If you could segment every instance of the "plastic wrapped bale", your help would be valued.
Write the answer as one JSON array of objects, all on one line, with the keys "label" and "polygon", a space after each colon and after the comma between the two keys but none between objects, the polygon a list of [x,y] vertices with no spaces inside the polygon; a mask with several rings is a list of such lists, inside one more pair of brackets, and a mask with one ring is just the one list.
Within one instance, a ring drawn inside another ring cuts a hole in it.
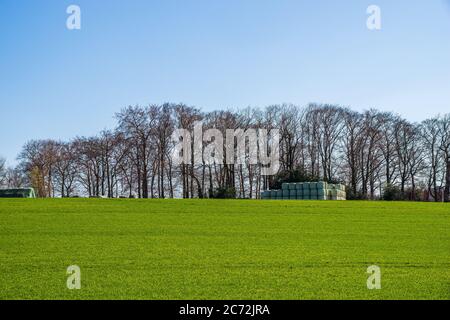
[{"label": "plastic wrapped bale", "polygon": [[296,183],[296,189],[298,190],[302,190],[303,188],[303,183]]},{"label": "plastic wrapped bale", "polygon": [[283,198],[283,190],[277,190],[277,200],[282,200]]},{"label": "plastic wrapped bale", "polygon": [[325,194],[321,195],[319,195],[317,196],[317,200],[327,200],[327,195]]},{"label": "plastic wrapped bale", "polygon": [[296,200],[297,198],[297,190],[290,190],[290,200]]},{"label": "plastic wrapped bale", "polygon": [[317,192],[317,197],[321,200],[323,200],[323,197],[327,198],[325,197],[327,197],[327,193],[328,193],[327,189],[318,189]]},{"label": "plastic wrapped bale", "polygon": [[303,196],[303,200],[310,200],[311,198],[309,194],[307,195],[304,194]]},{"label": "plastic wrapped bale", "polygon": [[310,188],[311,190],[316,189],[318,188],[317,183],[318,182],[311,182],[310,184]]},{"label": "plastic wrapped bale", "polygon": [[289,190],[296,190],[296,183],[289,183]]},{"label": "plastic wrapped bale", "polygon": [[272,200],[276,200],[277,198],[277,190],[271,190],[270,193],[270,199]]},{"label": "plastic wrapped bale", "polygon": [[310,183],[306,182],[302,184],[302,190],[306,190],[309,191],[310,189]]},{"label": "plastic wrapped bale", "polygon": [[283,190],[283,192],[282,197],[285,198],[289,198],[290,196],[290,190]]},{"label": "plastic wrapped bale", "polygon": [[[327,189],[327,195],[326,193],[327,197],[327,200],[332,200],[332,191],[331,189]],[[327,186],[330,187],[330,185]]]},{"label": "plastic wrapped bale", "polygon": [[336,189],[331,189],[330,192],[330,197],[329,195],[330,199],[328,200],[338,200],[338,190]]},{"label": "plastic wrapped bale", "polygon": [[269,200],[271,197],[271,191],[264,191],[262,194],[262,199],[267,200]]},{"label": "plastic wrapped bale", "polygon": [[318,194],[318,190],[316,189],[311,189],[310,192],[311,199],[316,198]]},{"label": "plastic wrapped bale", "polygon": [[289,183],[282,183],[282,190],[289,190]]},{"label": "plastic wrapped bale", "polygon": [[311,195],[310,190],[311,189],[304,189],[302,190],[303,196],[305,199],[309,199],[310,195]]},{"label": "plastic wrapped bale", "polygon": [[296,190],[297,194],[297,199],[299,200],[303,200],[303,191],[302,189],[298,189]]},{"label": "plastic wrapped bale", "polygon": [[327,182],[317,182],[317,188],[318,190],[323,189],[327,189]]}]

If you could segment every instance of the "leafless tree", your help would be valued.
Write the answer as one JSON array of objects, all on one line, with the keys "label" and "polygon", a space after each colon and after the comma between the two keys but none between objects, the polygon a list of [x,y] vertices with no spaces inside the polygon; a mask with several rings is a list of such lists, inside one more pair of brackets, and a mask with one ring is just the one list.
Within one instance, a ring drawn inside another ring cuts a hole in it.
[{"label": "leafless tree", "polygon": [[450,197],[450,114],[446,114],[439,122],[439,126],[441,139],[440,146],[440,150],[442,153],[444,166],[445,176],[444,200],[444,201],[449,203]]},{"label": "leafless tree", "polygon": [[4,185],[6,181],[6,161],[5,159],[0,157],[0,187],[4,186]]},{"label": "leafless tree", "polygon": [[74,185],[77,175],[76,156],[75,151],[71,143],[57,143],[55,147],[56,148],[55,171],[55,183],[60,189],[60,193],[61,197],[70,197],[74,189]]},{"label": "leafless tree", "polygon": [[54,183],[55,164],[57,160],[57,145],[58,143],[52,140],[35,140],[27,143],[23,148],[18,158],[22,163],[23,168],[27,172],[32,185],[37,189],[37,194],[41,197],[55,197],[55,192]]},{"label": "leafless tree", "polygon": [[426,184],[428,188],[428,193],[435,202],[439,201],[439,193],[438,176],[440,175],[442,160],[440,156],[440,144],[441,146],[440,133],[439,118],[434,118],[423,121],[421,124],[420,128],[422,148],[424,149],[423,156],[425,163],[425,168]]},{"label": "leafless tree", "polygon": [[359,113],[348,110],[343,113],[344,126],[343,137],[343,150],[346,168],[343,170],[347,171],[345,175],[348,179],[348,184],[352,193],[355,198],[358,193],[358,187],[361,181],[361,165],[362,161],[359,150],[362,148],[363,134],[364,129],[363,124],[363,118]]},{"label": "leafless tree", "polygon": [[152,171],[151,166],[152,155],[154,151],[152,148],[151,140],[152,130],[156,122],[156,109],[149,107],[131,107],[131,106],[116,114],[119,125],[118,130],[133,144],[134,164],[136,168],[138,187],[138,196],[144,198],[149,198],[149,178]]}]

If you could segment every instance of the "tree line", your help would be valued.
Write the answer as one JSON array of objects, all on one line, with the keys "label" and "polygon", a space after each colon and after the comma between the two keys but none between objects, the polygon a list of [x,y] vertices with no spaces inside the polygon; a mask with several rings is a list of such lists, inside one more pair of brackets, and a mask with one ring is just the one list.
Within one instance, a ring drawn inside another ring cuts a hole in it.
[{"label": "tree line", "polygon": [[[0,186],[7,187],[33,186],[39,197],[66,197],[87,196],[91,197],[182,198],[209,198],[218,197],[259,198],[262,191],[277,187],[284,181],[305,181],[321,180],[346,184],[348,199],[435,201],[449,201],[450,185],[450,114],[442,115],[414,124],[396,114],[372,109],[360,113],[342,106],[311,104],[305,107],[290,105],[274,105],[263,108],[251,108],[205,112],[198,108],[181,104],[166,103],[161,105],[129,106],[115,115],[116,127],[91,137],[76,137],[70,141],[42,140],[33,140],[26,143],[17,159],[19,164],[13,168],[5,168],[5,160],[0,160]],[[280,167],[277,175],[265,176],[261,165],[248,162],[239,164],[215,163],[174,163],[172,157],[176,142],[172,138],[173,132],[180,127],[191,131],[200,120],[205,128],[215,128],[224,134],[227,129],[254,129],[279,130],[279,151]]]}]

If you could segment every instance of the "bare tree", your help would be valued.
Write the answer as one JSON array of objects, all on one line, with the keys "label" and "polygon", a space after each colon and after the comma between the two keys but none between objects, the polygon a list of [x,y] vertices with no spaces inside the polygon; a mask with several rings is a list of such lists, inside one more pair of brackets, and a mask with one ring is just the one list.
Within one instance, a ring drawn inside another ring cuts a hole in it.
[{"label": "bare tree", "polygon": [[402,194],[406,193],[405,192],[405,188],[407,181],[410,177],[410,170],[411,158],[414,146],[413,143],[415,138],[413,126],[406,121],[402,120],[396,124],[395,135],[396,149],[399,165],[399,174],[401,190]]},{"label": "bare tree", "polygon": [[56,185],[58,185],[60,189],[60,193],[61,197],[70,197],[72,192],[74,191],[74,183],[77,176],[76,158],[74,150],[72,144],[68,143],[58,143],[56,146],[55,174]]},{"label": "bare tree", "polygon": [[6,176],[6,161],[5,159],[0,157],[0,187],[4,186],[7,177]]},{"label": "bare tree", "polygon": [[440,135],[439,118],[432,118],[422,122],[420,128],[422,147],[424,150],[424,157],[426,174],[426,184],[428,188],[428,193],[435,202],[439,201],[439,196],[438,177],[440,174],[442,160],[440,156],[440,145],[441,147]]},{"label": "bare tree", "polygon": [[348,110],[344,113],[343,122],[344,120],[343,145],[344,158],[347,167],[346,170],[346,174],[350,188],[353,197],[356,197],[358,193],[358,186],[361,180],[361,165],[362,161],[359,150],[362,148],[363,126],[363,121],[362,117],[359,113]]},{"label": "bare tree", "polygon": [[450,201],[450,114],[446,114],[439,122],[439,126],[441,134],[441,139],[440,148],[444,161],[445,178],[444,199],[445,203]]},{"label": "bare tree", "polygon": [[[179,129],[185,129],[191,133],[193,132],[195,123],[200,121],[203,119],[203,115],[200,110],[194,107],[191,107],[181,104],[175,106],[174,114],[175,120],[175,126]],[[182,163],[179,167],[179,171],[181,175],[182,189],[182,198],[188,198],[193,197],[193,187],[191,188],[193,185],[193,180],[195,180],[194,167],[194,161],[193,142],[193,138],[191,135],[191,163]],[[199,197],[203,197],[205,193],[205,170],[202,170],[202,183],[200,188],[201,192]],[[202,167],[205,169],[205,166]],[[209,181],[212,183],[212,180]]]},{"label": "bare tree", "polygon": [[131,106],[116,114],[116,117],[119,122],[119,131],[133,144],[134,161],[136,168],[138,183],[138,196],[144,198],[149,198],[149,180],[152,154],[154,150],[152,150],[151,140],[152,130],[156,122],[156,116],[154,108],[146,107],[131,107]]},{"label": "bare tree", "polygon": [[383,154],[385,171],[385,178],[386,184],[392,184],[396,179],[396,175],[398,171],[398,162],[396,150],[395,136],[395,132],[396,124],[401,119],[399,117],[391,113],[380,113],[380,131],[381,137],[380,146],[382,154]]},{"label": "bare tree", "polygon": [[57,142],[50,140],[35,140],[27,143],[23,148],[18,158],[22,162],[22,166],[27,173],[28,173],[31,184],[37,191],[38,196],[43,197],[55,197],[54,178],[55,165],[57,158]]}]

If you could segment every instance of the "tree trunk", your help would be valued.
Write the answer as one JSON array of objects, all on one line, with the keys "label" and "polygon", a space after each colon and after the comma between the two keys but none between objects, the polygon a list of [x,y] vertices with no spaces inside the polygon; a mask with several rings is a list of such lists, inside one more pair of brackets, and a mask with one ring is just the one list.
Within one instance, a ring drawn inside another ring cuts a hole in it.
[{"label": "tree trunk", "polygon": [[449,202],[450,194],[450,157],[446,157],[446,183],[444,191],[444,202]]}]

